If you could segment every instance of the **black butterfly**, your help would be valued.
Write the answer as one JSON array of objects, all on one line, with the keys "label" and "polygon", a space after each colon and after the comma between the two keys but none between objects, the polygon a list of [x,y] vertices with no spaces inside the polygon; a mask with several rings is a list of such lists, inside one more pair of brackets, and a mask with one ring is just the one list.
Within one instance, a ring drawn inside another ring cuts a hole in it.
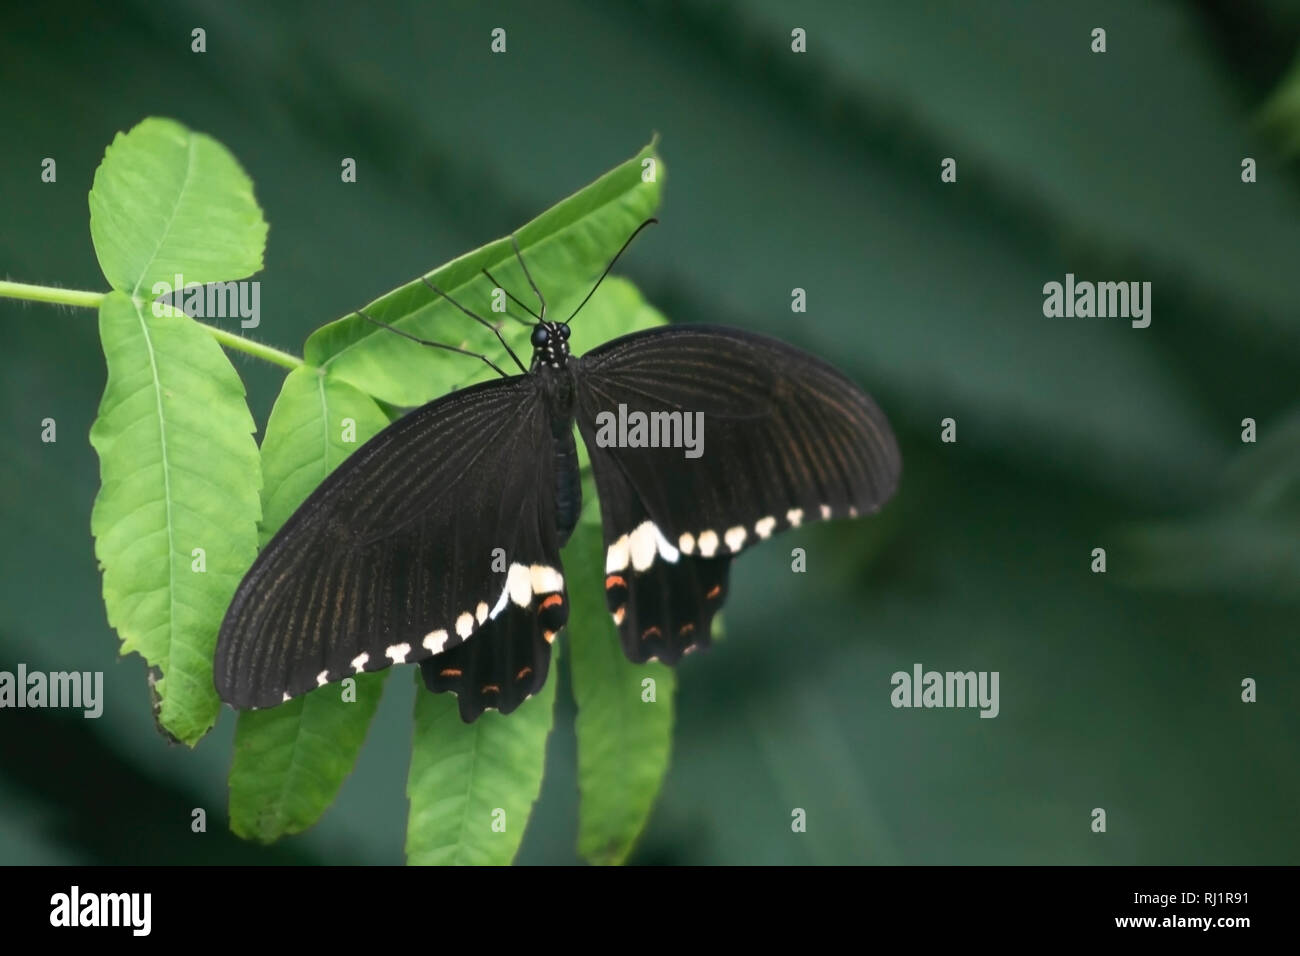
[{"label": "black butterfly", "polygon": [[[711,620],[725,599],[732,556],[779,531],[814,521],[873,513],[892,495],[902,460],[885,415],[856,385],[822,360],[773,339],[740,330],[707,326],[665,327],[619,337],[580,357],[569,355],[569,324],[545,320],[545,301],[519,258],[542,307],[531,336],[532,358],[529,370],[452,393],[414,410],[375,436],[332,472],[271,539],[238,587],[219,632],[214,675],[220,698],[240,709],[275,705],[356,673],[419,661],[427,688],[457,693],[460,715],[469,723],[490,707],[508,714],[546,682],[552,642],[568,620],[568,604],[559,552],[580,516],[581,490],[574,420],[590,454],[603,522],[607,602],[629,660],[675,663],[687,652],[709,644]],[[608,442],[621,405],[625,421],[639,411],[665,439],[703,417],[703,454],[689,458],[681,447],[623,447]]]}]

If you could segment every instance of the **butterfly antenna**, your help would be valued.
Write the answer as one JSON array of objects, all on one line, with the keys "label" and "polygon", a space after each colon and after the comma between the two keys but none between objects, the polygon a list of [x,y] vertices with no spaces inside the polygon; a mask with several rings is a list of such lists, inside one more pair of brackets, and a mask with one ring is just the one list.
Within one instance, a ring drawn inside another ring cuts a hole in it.
[{"label": "butterfly antenna", "polygon": [[651,217],[640,224],[631,234],[613,258],[593,287],[567,320],[563,323],[567,326],[592,296],[603,281],[608,275],[619,258],[641,231],[649,225],[658,223],[658,218]]},{"label": "butterfly antenna", "polygon": [[457,302],[444,292],[430,282],[422,275],[420,280],[432,290],[468,316],[492,331],[520,370],[526,373],[526,369],[504,338],[499,327],[478,315]]},{"label": "butterfly antenna", "polygon": [[512,232],[510,239],[512,245],[528,282],[541,303],[541,313],[538,317],[539,321],[543,321],[546,313],[546,303],[543,295],[533,279],[521,254],[515,235]]},{"label": "butterfly antenna", "polygon": [[435,342],[419,338],[393,326],[374,319],[358,308],[355,313],[368,321],[380,327],[388,330],[422,345],[446,350],[477,358],[484,362],[503,377],[510,377],[485,355],[447,344]]},{"label": "butterfly antenna", "polygon": [[[493,284],[497,288],[501,289],[509,299],[522,308],[540,322],[542,318],[528,306],[517,298],[507,289],[493,277],[491,273],[484,267],[481,271]],[[533,325],[522,319],[515,316],[506,309],[506,314],[526,325]]]}]

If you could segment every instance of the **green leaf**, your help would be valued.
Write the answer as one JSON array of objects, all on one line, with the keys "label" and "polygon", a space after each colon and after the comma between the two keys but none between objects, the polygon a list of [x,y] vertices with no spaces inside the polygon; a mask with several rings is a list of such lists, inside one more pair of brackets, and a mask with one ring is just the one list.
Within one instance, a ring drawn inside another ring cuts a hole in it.
[{"label": "green leaf", "polygon": [[267,226],[253,194],[251,181],[232,155],[215,139],[190,131],[172,120],[149,118],[113,140],[96,172],[90,196],[91,235],[101,268],[113,288],[135,297],[159,280],[172,284],[179,273],[187,284],[244,278],[261,269]]},{"label": "green leaf", "polygon": [[407,787],[410,804],[406,842],[407,862],[416,865],[476,864],[499,865],[509,864],[516,854],[542,783],[546,742],[552,726],[560,644],[552,647],[551,673],[541,691],[507,716],[489,710],[470,725],[461,721],[455,696],[449,693],[432,694],[424,686],[419,670],[415,668],[416,692],[414,742]]},{"label": "green leaf", "polygon": [[[519,229],[515,234],[529,271],[548,300],[548,317],[567,317],[635,228],[657,209],[665,170],[651,143],[635,156]],[[400,405],[420,405],[443,392],[432,383],[447,380],[458,386],[495,374],[483,364],[459,354],[420,347],[353,314],[312,333],[305,346],[306,361],[382,400]],[[462,305],[493,321],[505,322],[502,332],[526,365],[529,356],[528,327],[492,310],[494,285],[479,272],[485,267],[511,293],[537,311],[539,307],[506,237],[463,255],[428,274],[428,280]],[[489,355],[503,370],[516,371],[492,332],[471,320],[417,278],[363,307],[366,315],[416,336]],[[655,160],[655,182],[644,182],[642,161]],[[509,302],[509,311],[523,319],[529,318],[521,307]]]},{"label": "green leaf", "polygon": [[269,419],[261,450],[263,481],[263,517],[260,542],[264,545],[315,488],[354,451],[389,424],[389,419],[373,399],[346,383],[338,381],[318,370],[304,365],[287,375]]},{"label": "green leaf", "polygon": [[241,837],[267,843],[311,827],[335,799],[344,779],[351,773],[382,694],[388,671],[356,676],[355,701],[344,702],[341,685],[330,684],[271,709],[241,712],[236,730],[234,754],[229,778],[231,830]]},{"label": "green leaf", "polygon": [[[574,693],[577,704],[578,780],[581,795],[578,850],[589,862],[614,865],[624,861],[647,822],[669,764],[672,737],[675,678],[671,668],[656,662],[638,665],[627,659],[605,603],[603,588],[604,549],[592,482],[584,481],[585,513],[564,552],[565,576],[569,587],[570,623],[567,629]],[[653,702],[646,701],[646,679],[653,680]]]},{"label": "green leaf", "polygon": [[100,334],[108,368],[107,385],[89,438],[100,459],[102,485],[95,501],[92,520],[96,556],[104,572],[103,591],[109,622],[121,635],[123,652],[137,652],[164,674],[155,689],[160,699],[159,723],[180,741],[193,745],[214,723],[219,706],[212,679],[212,661],[217,629],[234,590],[256,551],[260,475],[253,421],[245,403],[243,384],[216,342],[196,323],[173,310],[161,319],[119,291],[106,296],[99,313]]},{"label": "green leaf", "polygon": [[[345,700],[340,685],[330,685],[270,709],[241,712],[236,729],[234,758],[229,777],[231,828],[240,836],[267,842],[312,826],[334,800],[344,779],[352,771],[378,704],[388,671],[356,676],[355,700]],[[264,545],[298,506],[349,454],[388,424],[388,418],[372,399],[347,384],[334,381],[317,369],[302,367],[288,374],[270,417],[261,450],[264,481],[262,541]]]}]

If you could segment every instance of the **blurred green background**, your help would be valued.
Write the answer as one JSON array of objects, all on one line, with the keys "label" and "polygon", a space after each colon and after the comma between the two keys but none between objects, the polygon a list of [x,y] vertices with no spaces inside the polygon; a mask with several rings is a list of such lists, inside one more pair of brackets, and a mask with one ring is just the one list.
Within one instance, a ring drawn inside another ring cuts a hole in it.
[{"label": "blurred green background", "polygon": [[[765,331],[830,357],[874,394],[897,428],[906,463],[899,497],[876,519],[803,529],[746,554],[734,567],[725,643],[683,664],[672,768],[633,863],[1300,863],[1296,615],[1300,600],[1300,198],[1286,80],[1300,39],[1300,8],[1283,2],[980,3],[569,2],[131,4],[9,7],[0,32],[0,276],[20,281],[104,290],[89,239],[86,194],[107,142],[148,115],[170,116],[225,143],[249,171],[270,224],[257,339],[297,352],[309,331],[450,258],[507,232],[633,153],[657,130],[669,172],[660,224],[619,265],[673,322],[718,321]],[[86,438],[105,379],[93,312],[1,301],[4,461],[0,474],[0,668],[104,670],[107,704],[99,721],[62,711],[0,710],[0,862],[401,862],[413,681],[391,681],[356,771],[317,828],[269,849],[243,844],[224,825],[233,712],[193,751],[169,746],[153,731],[142,659],[120,659],[104,613],[88,524],[99,468]],[[519,861],[574,862],[577,806],[571,704],[562,705],[545,782]],[[1001,714],[891,708],[889,674],[918,662],[930,669],[1000,671]],[[1153,282],[1153,322],[1043,318],[1041,286],[1065,276]],[[283,371],[234,354],[263,427]],[[789,573],[793,546],[808,549],[808,574]],[[357,184],[339,182],[343,156],[358,159]],[[193,807],[208,809],[209,833],[190,833]],[[1093,547],[1108,549],[1108,573],[1089,572]],[[508,53],[489,53],[489,32],[507,29]],[[958,159],[958,183],[940,183],[942,158]],[[939,443],[942,418],[957,419],[958,443]],[[790,313],[791,288],[807,289],[808,313]],[[1240,442],[1242,418],[1258,421],[1259,444]],[[57,184],[38,181],[43,157],[57,159]],[[42,418],[58,420],[57,444],[39,441]],[[794,26],[808,31],[808,53],[789,51]],[[1259,703],[1240,702],[1244,677],[1258,681]],[[207,53],[189,52],[193,27],[207,30]],[[1108,832],[1090,832],[1092,808],[1106,808]],[[1107,53],[1089,52],[1095,26],[1107,29]],[[1242,184],[1240,162],[1256,159],[1259,182]],[[807,810],[807,833],[790,832],[794,807]]]}]

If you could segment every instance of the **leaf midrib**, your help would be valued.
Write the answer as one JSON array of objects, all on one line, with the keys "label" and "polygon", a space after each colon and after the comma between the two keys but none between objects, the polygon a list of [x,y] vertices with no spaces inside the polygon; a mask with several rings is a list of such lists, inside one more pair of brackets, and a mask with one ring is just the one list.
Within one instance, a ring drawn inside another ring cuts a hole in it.
[{"label": "leaf midrib", "polygon": [[[184,195],[192,179],[194,151],[194,138],[191,133],[187,138],[187,160],[186,171],[166,225],[151,255],[142,268],[130,296],[132,307],[140,324],[149,358],[154,389],[160,444],[167,539],[168,636],[165,662],[158,662],[165,679],[169,672],[175,625],[176,590],[173,501],[171,491],[166,422],[162,399],[162,390],[155,348],[141,304],[137,297],[140,287],[169,235]],[[166,707],[166,695],[163,695],[163,706]]]},{"label": "leaf midrib", "polygon": [[[176,592],[173,516],[173,505],[170,484],[170,467],[168,459],[165,417],[162,401],[162,391],[155,351],[147,323],[140,304],[133,296],[132,303],[143,334],[150,363],[154,387],[160,442],[168,549],[167,560],[168,582],[168,634],[166,656],[166,663],[158,662],[165,679],[170,670],[170,659],[174,637]],[[166,695],[163,695],[163,706],[166,707]]]},{"label": "leaf midrib", "polygon": [[150,257],[141,268],[139,277],[131,293],[131,299],[135,302],[141,285],[150,269],[156,261],[158,253],[168,238],[183,198],[190,184],[193,170],[194,147],[195,139],[194,134],[186,132],[187,146],[187,161],[185,174],[183,179],[170,215]]},{"label": "leaf midrib", "polygon": [[[482,724],[475,727],[470,754],[470,764],[465,799],[452,862],[459,865],[464,847],[464,836],[468,820],[471,798],[477,765],[478,753],[478,746],[482,733]],[[417,687],[417,694],[421,689]]]}]

